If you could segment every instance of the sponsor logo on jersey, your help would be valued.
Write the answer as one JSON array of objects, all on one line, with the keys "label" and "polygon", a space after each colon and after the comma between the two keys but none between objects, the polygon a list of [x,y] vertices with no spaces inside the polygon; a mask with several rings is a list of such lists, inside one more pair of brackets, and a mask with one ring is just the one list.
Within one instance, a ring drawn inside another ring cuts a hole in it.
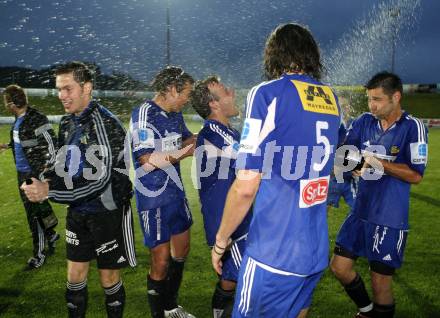
[{"label": "sponsor logo on jersey", "polygon": [[149,148],[154,148],[154,133],[152,129],[147,128],[145,129],[139,129],[138,133],[139,139],[140,144],[144,147]]},{"label": "sponsor logo on jersey", "polygon": [[324,177],[305,180],[300,180],[300,193],[299,208],[307,208],[319,204],[326,202],[327,198],[329,183],[329,176]]},{"label": "sponsor logo on jersey", "polygon": [[245,122],[243,127],[242,136],[241,134],[241,139],[244,140],[248,137],[250,129],[250,124],[249,122]]},{"label": "sponsor logo on jersey", "polygon": [[261,120],[253,118],[246,118],[243,127],[240,143],[240,152],[249,153],[255,153],[258,148],[259,144],[259,139],[262,122]]},{"label": "sponsor logo on jersey", "polygon": [[411,162],[414,164],[426,164],[427,160],[428,150],[427,144],[425,143],[415,142],[417,143],[412,143],[410,144],[411,158]]},{"label": "sponsor logo on jersey", "polygon": [[319,85],[302,82],[296,80],[292,80],[292,82],[297,89],[303,108],[306,111],[328,114],[339,116],[339,112],[335,98],[333,93],[330,87],[323,85]]},{"label": "sponsor logo on jersey", "polygon": [[171,135],[162,138],[162,151],[167,152],[173,151],[181,149],[182,145],[182,136],[179,134],[173,134],[175,135]]},{"label": "sponsor logo on jersey", "polygon": [[426,157],[427,153],[427,145],[425,144],[420,144],[418,147],[418,155],[421,156]]}]

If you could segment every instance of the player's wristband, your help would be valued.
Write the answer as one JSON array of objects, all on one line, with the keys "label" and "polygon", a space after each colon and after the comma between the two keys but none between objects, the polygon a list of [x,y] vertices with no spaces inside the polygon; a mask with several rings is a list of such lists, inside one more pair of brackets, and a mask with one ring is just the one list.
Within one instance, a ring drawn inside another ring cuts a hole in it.
[{"label": "player's wristband", "polygon": [[215,243],[215,247],[216,247],[221,250],[225,250],[227,248],[225,247],[221,247],[218,245],[216,244],[218,243]]},{"label": "player's wristband", "polygon": [[217,246],[218,245],[214,245],[213,249],[214,253],[215,253],[220,256],[224,254],[225,250],[224,249],[219,252],[216,250]]}]

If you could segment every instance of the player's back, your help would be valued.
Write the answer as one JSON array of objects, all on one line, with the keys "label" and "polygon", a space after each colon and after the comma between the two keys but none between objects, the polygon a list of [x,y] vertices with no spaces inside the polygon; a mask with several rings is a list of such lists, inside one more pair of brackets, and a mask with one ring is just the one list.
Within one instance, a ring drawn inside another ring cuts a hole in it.
[{"label": "player's back", "polygon": [[[326,217],[326,201],[329,177],[333,164],[334,151],[337,144],[340,121],[339,108],[332,90],[328,87],[304,75],[285,75],[280,79],[259,85],[252,90],[248,96],[247,117],[242,135],[240,155],[237,165],[247,170],[257,169],[263,173],[254,208],[254,214],[248,240],[248,253],[254,259],[277,269],[299,274],[307,275],[322,271],[328,264],[328,235]],[[258,147],[262,154],[258,156]]]}]

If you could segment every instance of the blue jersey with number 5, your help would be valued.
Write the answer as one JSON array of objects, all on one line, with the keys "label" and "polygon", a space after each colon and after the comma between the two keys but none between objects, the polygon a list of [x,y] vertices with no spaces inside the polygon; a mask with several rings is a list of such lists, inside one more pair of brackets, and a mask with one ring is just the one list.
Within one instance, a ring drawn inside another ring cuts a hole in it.
[{"label": "blue jersey with number 5", "polygon": [[248,94],[246,105],[246,117],[241,137],[239,154],[236,165],[239,169],[256,170],[262,173],[262,178],[254,205],[254,214],[249,231],[247,252],[250,257],[270,267],[300,275],[309,275],[323,270],[328,264],[328,233],[326,217],[326,203],[329,178],[333,165],[334,154],[338,140],[338,131],[341,123],[340,112],[336,97],[331,88],[305,75],[288,75],[284,74],[281,78],[255,86]]}]

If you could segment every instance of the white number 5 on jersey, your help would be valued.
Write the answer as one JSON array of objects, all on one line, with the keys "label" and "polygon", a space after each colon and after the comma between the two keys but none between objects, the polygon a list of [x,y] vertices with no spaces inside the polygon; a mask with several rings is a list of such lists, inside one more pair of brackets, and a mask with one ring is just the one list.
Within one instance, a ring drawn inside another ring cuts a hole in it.
[{"label": "white number 5 on jersey", "polygon": [[322,134],[322,130],[327,130],[329,127],[328,122],[324,121],[317,121],[316,124],[316,133],[317,143],[319,144],[323,144],[325,152],[324,158],[323,159],[321,163],[314,163],[313,166],[313,170],[317,171],[318,172],[322,170],[324,168],[330,157],[331,150],[331,146],[328,138]]}]

